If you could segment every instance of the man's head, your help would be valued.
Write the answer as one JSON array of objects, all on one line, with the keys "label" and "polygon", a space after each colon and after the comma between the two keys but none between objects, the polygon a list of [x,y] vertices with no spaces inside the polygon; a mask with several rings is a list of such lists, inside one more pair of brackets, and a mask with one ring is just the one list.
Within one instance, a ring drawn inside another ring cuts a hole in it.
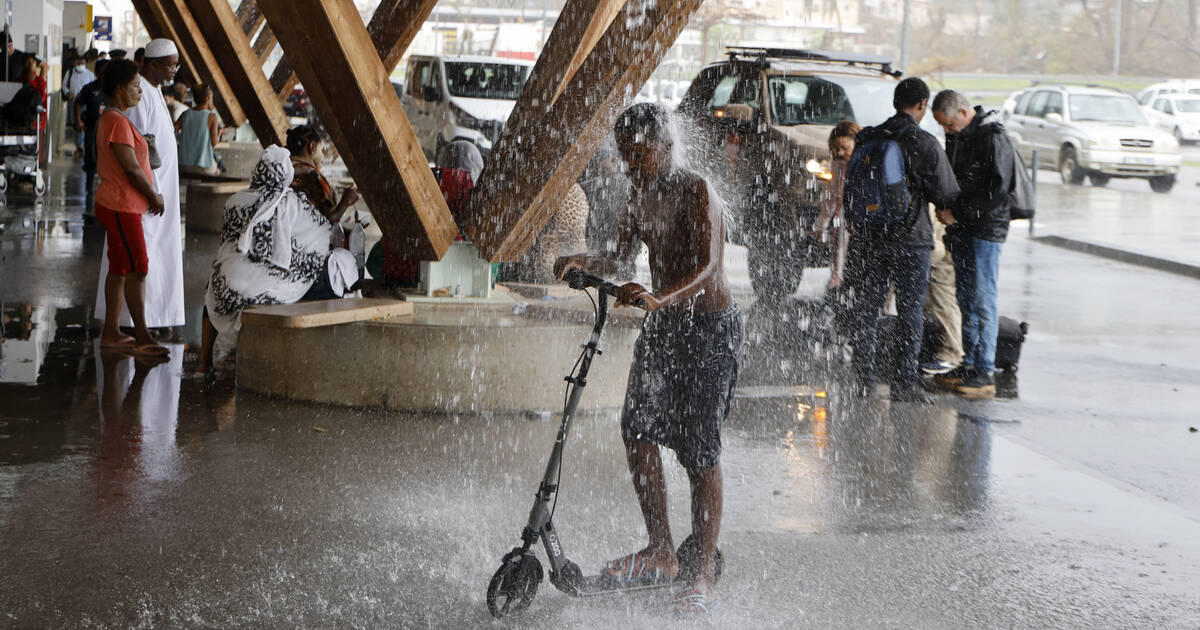
[{"label": "man's head", "polygon": [[126,51],[123,49],[114,49],[108,52],[110,60],[125,59],[126,55]]},{"label": "man's head", "polygon": [[669,115],[664,108],[656,103],[638,103],[625,110],[619,117],[613,130],[618,150],[627,166],[630,178],[635,185],[644,186],[669,170],[671,166],[673,140]]},{"label": "man's head", "polygon": [[923,80],[916,77],[909,77],[899,82],[894,90],[893,103],[894,107],[898,112],[907,113],[918,123],[923,119],[930,96],[930,90]]},{"label": "man's head", "polygon": [[943,90],[936,95],[932,105],[932,113],[934,118],[943,129],[947,135],[957,134],[969,125],[976,115],[975,110],[963,95],[953,90]]},{"label": "man's head", "polygon": [[89,63],[96,61],[99,58],[100,54],[97,50],[93,48],[88,50],[83,56],[86,62]]},{"label": "man's head", "polygon": [[174,95],[175,99],[180,102],[186,102],[189,91],[188,85],[182,81],[177,80],[171,85],[170,89]]},{"label": "man's head", "polygon": [[96,62],[95,67],[95,72],[97,79],[101,79],[106,67],[110,62],[109,60],[105,59],[101,59]]},{"label": "man's head", "polygon": [[172,40],[161,38],[150,41],[145,48],[145,58],[141,66],[141,73],[152,85],[156,86],[173,79],[179,66],[179,60],[178,49]]}]

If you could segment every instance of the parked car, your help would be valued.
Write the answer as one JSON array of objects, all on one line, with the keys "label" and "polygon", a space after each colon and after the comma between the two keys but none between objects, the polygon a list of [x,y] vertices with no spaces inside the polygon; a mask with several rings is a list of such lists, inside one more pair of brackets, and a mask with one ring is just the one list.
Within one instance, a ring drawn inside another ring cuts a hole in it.
[{"label": "parked car", "polygon": [[1134,98],[1115,89],[1064,85],[1050,86],[1033,87],[1021,95],[1005,126],[1027,162],[1035,149],[1039,151],[1039,163],[1048,168],[1058,168],[1064,183],[1078,185],[1087,177],[1096,186],[1104,186],[1113,178],[1145,178],[1155,192],[1169,192],[1174,185],[1181,162],[1180,144],[1172,135],[1151,125]]},{"label": "parked car", "polygon": [[1156,97],[1166,94],[1181,94],[1200,95],[1200,80],[1173,80],[1154,84],[1147,87],[1137,94],[1137,99],[1139,104],[1145,107],[1151,106]]},{"label": "parked car", "polygon": [[1175,93],[1167,93],[1159,96],[1151,103],[1148,114],[1152,123],[1156,126],[1172,134],[1181,143],[1185,141],[1192,142],[1200,141],[1200,95],[1192,96]]},{"label": "parked car", "polygon": [[[875,56],[789,49],[730,48],[728,59],[703,68],[689,87],[677,110],[691,164],[706,175],[724,199],[727,207],[727,233],[731,241],[747,245],[749,270],[754,290],[761,299],[780,299],[793,293],[806,266],[827,266],[828,246],[810,233],[831,178],[827,140],[833,125],[846,118],[865,126],[880,124],[894,113],[891,98],[900,73],[892,71],[890,59]],[[930,115],[925,125],[934,125]]]},{"label": "parked car", "polygon": [[424,153],[432,161],[440,147],[456,138],[474,142],[486,159],[497,140],[528,78],[533,62],[515,59],[466,56],[411,56],[407,70],[406,85],[401,101]]}]

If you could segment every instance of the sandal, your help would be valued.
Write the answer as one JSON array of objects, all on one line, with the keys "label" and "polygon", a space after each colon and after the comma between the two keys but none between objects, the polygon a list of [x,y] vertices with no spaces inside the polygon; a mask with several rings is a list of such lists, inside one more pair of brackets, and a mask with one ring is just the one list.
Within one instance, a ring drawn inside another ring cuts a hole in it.
[{"label": "sandal", "polygon": [[658,584],[671,581],[677,576],[673,574],[668,574],[658,567],[651,567],[645,555],[641,552],[635,552],[607,564],[602,571],[603,577],[623,586],[644,586]]},{"label": "sandal", "polygon": [[696,618],[705,617],[719,608],[719,603],[714,599],[693,587],[687,587],[676,595],[671,604],[671,608],[677,617],[686,618]]}]

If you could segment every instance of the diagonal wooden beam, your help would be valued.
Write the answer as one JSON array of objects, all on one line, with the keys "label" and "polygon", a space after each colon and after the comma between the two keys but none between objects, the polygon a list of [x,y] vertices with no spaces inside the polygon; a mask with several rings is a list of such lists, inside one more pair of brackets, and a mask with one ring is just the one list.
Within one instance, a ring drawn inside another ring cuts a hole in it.
[{"label": "diagonal wooden beam", "polygon": [[602,0],[588,18],[588,23],[583,36],[580,40],[571,58],[564,75],[555,92],[555,101],[559,98],[570,80],[577,72],[626,3],[626,0]]},{"label": "diagonal wooden beam", "polygon": [[265,22],[265,18],[259,9],[255,0],[242,0],[235,14],[239,24],[247,37],[252,38],[258,31]]},{"label": "diagonal wooden beam", "polygon": [[277,43],[277,39],[269,26],[264,24],[258,35],[254,40],[253,49],[261,64],[266,62]]},{"label": "diagonal wooden beam", "polygon": [[210,43],[217,63],[232,87],[239,96],[247,118],[263,146],[274,144],[283,145],[288,124],[280,103],[275,97],[246,36],[227,0],[184,0]]},{"label": "diagonal wooden beam", "polygon": [[[395,68],[429,16],[436,5],[438,0],[382,0],[373,14],[367,29],[386,70],[389,75]],[[271,84],[280,100],[285,100],[291,93],[297,82],[297,78],[290,62],[286,57],[281,59],[271,76]]]},{"label": "diagonal wooden beam", "polygon": [[[161,0],[132,0],[133,5],[151,38],[166,38],[178,43],[180,39],[173,25],[165,14]],[[195,80],[200,76],[196,71],[196,67],[193,58],[192,51],[178,45],[181,68],[181,74]]]},{"label": "diagonal wooden beam", "polygon": [[389,246],[409,258],[432,260],[441,258],[459,232],[388,78],[388,74],[352,0],[259,0],[259,4],[287,56],[293,60],[310,96],[321,114],[349,170],[382,230]]},{"label": "diagonal wooden beam", "polygon": [[643,85],[702,0],[630,0],[606,30],[556,101],[555,95],[575,55],[559,52],[576,50],[601,7],[600,0],[569,0],[546,46],[550,52],[544,50],[472,195],[466,216],[462,220],[464,233],[487,259],[494,261],[518,261],[547,223],[592,154],[607,135],[631,92]]},{"label": "diagonal wooden beam", "polygon": [[203,36],[200,28],[182,0],[149,0],[160,4],[169,22],[173,25],[176,36],[175,41],[179,49],[191,51],[195,60],[197,73],[195,77],[211,86],[214,92],[214,98],[218,112],[225,124],[236,127],[246,122],[246,115],[234,91],[214,57],[207,38]]}]

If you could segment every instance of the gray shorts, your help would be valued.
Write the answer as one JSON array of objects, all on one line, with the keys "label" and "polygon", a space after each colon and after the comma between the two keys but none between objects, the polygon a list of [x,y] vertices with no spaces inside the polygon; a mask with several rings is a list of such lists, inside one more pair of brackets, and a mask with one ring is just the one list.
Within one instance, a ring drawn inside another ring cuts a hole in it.
[{"label": "gray shorts", "polygon": [[635,346],[621,422],[623,437],[627,440],[641,441],[665,446],[675,451],[679,462],[687,471],[706,471],[719,461],[721,450],[720,426],[728,414],[738,371],[740,351],[743,340],[743,323],[740,309],[735,305],[720,312],[699,314],[656,311],[647,315]]}]

